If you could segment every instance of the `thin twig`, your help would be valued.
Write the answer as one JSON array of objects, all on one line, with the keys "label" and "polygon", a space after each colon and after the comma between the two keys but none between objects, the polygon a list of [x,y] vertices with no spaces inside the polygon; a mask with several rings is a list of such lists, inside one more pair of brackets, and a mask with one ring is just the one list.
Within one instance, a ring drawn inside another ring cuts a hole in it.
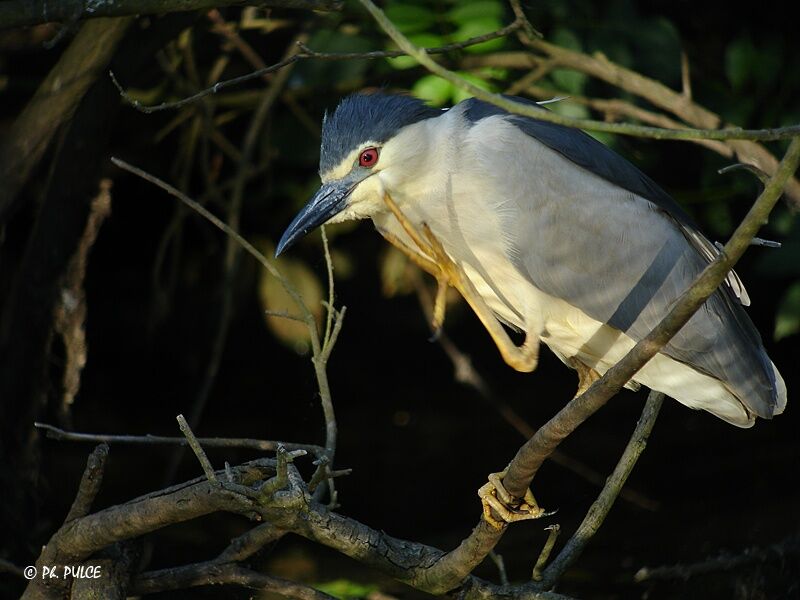
[{"label": "thin twig", "polygon": [[[189,445],[185,437],[179,437],[146,435],[140,436],[130,435],[92,434],[66,431],[48,424],[37,422],[33,425],[38,429],[44,430],[48,438],[64,441],[117,444],[152,445]],[[321,456],[325,449],[316,445],[263,440],[244,438],[233,438],[201,437],[197,441],[206,448],[241,448],[267,452],[276,451],[279,445],[291,451],[298,450],[303,450],[315,456]]]},{"label": "thin twig", "polygon": [[326,307],[327,315],[322,347],[325,352],[331,337],[334,314],[334,286],[333,265],[327,236],[324,224],[320,229],[326,267],[328,282],[328,301]]},{"label": "thin twig", "polygon": [[[603,489],[590,508],[579,527],[541,577],[544,587],[554,584],[564,572],[580,555],[589,541],[599,529],[612,507],[616,498],[645,448],[664,399],[664,394],[651,391],[635,429],[621,457]],[[534,579],[538,581],[537,572],[534,568]]]},{"label": "thin twig", "polygon": [[800,135],[800,124],[785,127],[750,130],[738,128],[710,129],[669,129],[629,124],[615,123],[570,117],[518,102],[494,93],[488,92],[432,60],[424,50],[412,44],[371,0],[358,0],[367,9],[379,25],[399,47],[433,73],[443,78],[459,88],[480,99],[513,113],[566,126],[590,130],[656,139],[686,140],[697,139],[732,140],[754,140],[767,141],[791,138]]},{"label": "thin twig", "polygon": [[215,561],[222,563],[229,562],[238,562],[246,560],[258,552],[265,546],[278,540],[287,532],[277,528],[269,522],[266,522],[261,524],[232,540],[228,546],[219,554]]},{"label": "thin twig", "polygon": [[[663,114],[642,108],[630,102],[616,98],[612,99],[592,98],[571,94],[564,101],[586,106],[601,113],[609,120],[614,120],[622,116],[655,126],[668,129],[678,129],[686,125]],[[688,141],[708,148],[727,158],[734,156],[734,149],[729,145],[721,141],[702,139],[697,139]],[[516,89],[539,99],[548,99],[558,95],[560,91],[533,85],[527,85]]]},{"label": "thin twig", "polygon": [[303,301],[299,293],[289,281],[285,279],[271,262],[248,241],[200,204],[190,198],[179,190],[160,179],[116,157],[112,157],[111,160],[113,164],[161,188],[197,212],[227,235],[232,237],[273,276],[277,278],[303,314],[306,323],[314,322],[312,314]]},{"label": "thin twig", "polygon": [[545,528],[548,532],[548,537],[533,568],[531,579],[535,581],[540,581],[542,578],[542,572],[551,554],[556,541],[560,534],[560,525],[554,524]]},{"label": "thin twig", "polygon": [[300,322],[305,324],[306,320],[299,316],[291,314],[284,310],[279,311],[275,310],[264,310],[263,312],[266,316],[270,316]]},{"label": "thin twig", "polygon": [[[271,65],[241,76],[218,82],[212,86],[192,95],[173,102],[165,102],[155,105],[145,105],[130,96],[116,78],[113,72],[109,71],[109,76],[125,102],[137,110],[147,114],[160,111],[176,109],[232,86],[236,86],[251,80],[261,78],[265,75],[278,71],[298,61],[311,59],[331,61],[364,60],[372,60],[384,58],[393,58],[408,55],[403,51],[377,51],[358,53],[323,53],[315,51],[301,43],[297,45],[301,51]],[[427,54],[443,54],[459,50],[505,36],[521,27],[521,23],[515,22],[496,31],[474,37],[464,41],[433,48],[426,49]]]},{"label": "thin twig", "polygon": [[89,514],[93,503],[100,490],[102,482],[109,451],[108,445],[104,443],[100,443],[89,456],[79,487],[78,492],[65,519],[65,523],[75,520]]},{"label": "thin twig", "polygon": [[113,156],[110,160],[116,165],[160,187],[193,209],[233,239],[262,265],[272,275],[277,278],[301,312],[308,329],[312,351],[312,362],[318,385],[326,427],[325,453],[332,465],[335,451],[337,428],[330,387],[326,369],[330,353],[341,329],[345,310],[344,306],[335,320],[328,346],[324,353],[314,317],[297,290],[257,249],[233,229],[191,198],[160,179]]},{"label": "thin twig", "polygon": [[536,30],[532,25],[525,14],[521,4],[520,0],[509,0],[509,3],[516,17],[516,21],[521,23],[523,32],[530,38],[542,38],[543,34]]},{"label": "thin twig", "polygon": [[218,480],[211,464],[205,452],[192,431],[188,423],[181,413],[176,418],[179,424],[180,429],[186,438],[190,446],[201,465],[208,480],[214,483],[218,483]]}]

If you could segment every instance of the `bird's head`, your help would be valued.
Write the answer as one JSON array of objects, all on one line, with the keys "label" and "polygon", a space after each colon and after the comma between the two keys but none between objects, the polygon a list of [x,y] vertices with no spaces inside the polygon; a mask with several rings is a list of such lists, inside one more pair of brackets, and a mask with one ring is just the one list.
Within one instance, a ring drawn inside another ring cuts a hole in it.
[{"label": "bird's head", "polygon": [[352,95],[343,100],[331,116],[326,115],[323,122],[320,162],[321,187],[286,229],[276,249],[278,255],[316,227],[324,224],[371,217],[384,209],[383,195],[404,180],[414,176],[417,161],[425,160],[426,137],[415,125],[424,120],[438,116],[441,112],[412,97],[377,93]]}]

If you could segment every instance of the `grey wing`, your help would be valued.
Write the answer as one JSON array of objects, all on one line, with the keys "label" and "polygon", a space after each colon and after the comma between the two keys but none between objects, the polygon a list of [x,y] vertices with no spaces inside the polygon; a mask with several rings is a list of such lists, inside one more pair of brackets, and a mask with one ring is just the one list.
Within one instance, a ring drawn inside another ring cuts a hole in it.
[{"label": "grey wing", "polygon": [[[501,139],[484,138],[497,147],[487,149],[487,154],[513,149],[516,158],[505,166],[516,170],[512,176],[489,167],[505,200],[517,203],[504,222],[509,252],[518,269],[540,290],[565,300],[598,321],[608,323],[638,341],[658,324],[681,293],[692,283],[714,255],[698,250],[698,243],[711,245],[682,214],[670,214],[662,201],[658,203],[600,175],[572,160],[568,154],[578,147],[584,158],[591,155],[595,143],[606,162],[610,152],[616,161],[605,172],[639,173],[631,164],[583,133],[562,127],[560,151],[543,142],[521,127],[518,117],[497,116],[515,127],[507,128]],[[779,403],[774,371],[758,334],[736,298],[733,286],[718,290],[664,349],[663,353],[725,383],[750,411],[762,417],[770,417]]]}]

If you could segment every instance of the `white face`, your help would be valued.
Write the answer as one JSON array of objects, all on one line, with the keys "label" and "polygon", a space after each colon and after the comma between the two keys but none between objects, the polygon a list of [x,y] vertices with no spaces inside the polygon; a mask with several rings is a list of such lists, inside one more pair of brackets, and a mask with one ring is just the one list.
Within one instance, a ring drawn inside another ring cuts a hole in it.
[{"label": "white face", "polygon": [[[362,177],[348,197],[345,207],[327,222],[334,223],[350,220],[370,218],[388,210],[384,202],[385,193],[392,194],[415,176],[424,162],[428,148],[424,121],[405,128],[396,136],[384,143],[368,141],[356,148],[335,167],[321,175],[323,185],[351,177],[356,181]],[[374,149],[379,157],[371,166],[365,166],[364,155]]]}]

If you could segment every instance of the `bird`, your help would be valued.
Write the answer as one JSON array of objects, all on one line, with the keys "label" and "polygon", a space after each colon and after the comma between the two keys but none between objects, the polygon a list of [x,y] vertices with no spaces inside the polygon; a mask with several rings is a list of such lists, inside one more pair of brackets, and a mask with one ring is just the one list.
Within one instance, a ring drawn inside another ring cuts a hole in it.
[{"label": "bird", "polygon": [[[518,115],[473,97],[442,110],[409,95],[380,92],[353,94],[343,99],[332,114],[323,117],[319,170],[322,186],[286,229],[276,248],[279,255],[318,225],[370,218],[379,232],[439,279],[458,288],[491,334],[509,365],[526,372],[536,368],[539,345],[544,344],[566,365],[577,370],[583,389],[617,362],[663,318],[681,294],[720,252],[672,197],[633,164],[585,132],[527,116]],[[769,419],[785,410],[787,388],[744,308],[751,302],[741,279],[733,272],[667,345],[637,373],[626,386],[637,390],[640,384],[671,397],[687,407],[704,410],[737,427],[751,427],[757,418]],[[503,326],[525,333],[525,344],[514,347]],[[547,110],[529,99],[509,97],[513,100]],[[439,322],[443,319],[443,302],[436,302]]]}]

